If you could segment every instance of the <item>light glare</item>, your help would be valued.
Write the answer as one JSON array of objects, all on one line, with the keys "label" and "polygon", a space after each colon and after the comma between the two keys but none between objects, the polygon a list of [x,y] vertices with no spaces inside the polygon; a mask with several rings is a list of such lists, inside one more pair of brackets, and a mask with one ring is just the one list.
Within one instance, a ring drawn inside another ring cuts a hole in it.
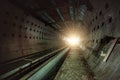
[{"label": "light glare", "polygon": [[75,46],[79,45],[80,40],[79,37],[73,36],[69,36],[71,37],[65,38],[65,41],[71,46]]}]

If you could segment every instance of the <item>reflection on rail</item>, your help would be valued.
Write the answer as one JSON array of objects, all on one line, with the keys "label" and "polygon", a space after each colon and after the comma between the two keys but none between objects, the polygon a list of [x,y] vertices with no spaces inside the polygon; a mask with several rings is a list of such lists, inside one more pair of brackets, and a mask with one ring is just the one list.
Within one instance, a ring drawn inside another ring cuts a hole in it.
[{"label": "reflection on rail", "polygon": [[[49,79],[49,76],[53,75],[52,74],[52,70],[56,68],[58,67],[56,67],[59,62],[61,62],[61,60],[64,56],[66,53],[66,51],[67,53],[69,49],[68,48],[64,50],[59,53],[59,54],[52,58],[53,59],[49,61],[44,64],[44,66],[42,66],[42,69],[40,65],[40,69],[34,74],[27,79],[29,80],[44,80]],[[50,74],[51,74],[52,75],[50,75]]]},{"label": "reflection on rail", "polygon": [[[57,63],[66,52],[67,51],[69,50],[65,48],[61,48],[56,50],[55,50],[50,53],[49,51],[49,53],[45,53],[41,56],[34,54],[37,56],[34,56],[34,55],[23,58],[18,60],[12,61],[6,64],[0,66],[0,80],[8,79],[9,80],[24,79],[28,79],[26,78],[30,77],[29,79],[31,80],[35,75],[36,77],[35,73],[33,76],[33,72],[34,74],[38,68],[40,69],[39,65],[40,66],[44,66],[42,65],[48,64],[42,68],[41,69],[41,70],[46,69],[48,69],[45,67],[51,67],[51,68],[57,64]],[[46,74],[47,73],[44,73],[44,77]],[[47,63],[50,61],[51,61],[51,63]],[[56,54],[61,53],[58,55]],[[28,75],[29,73],[29,77]],[[54,58],[56,59],[53,59]],[[51,60],[52,59],[54,60]]]}]

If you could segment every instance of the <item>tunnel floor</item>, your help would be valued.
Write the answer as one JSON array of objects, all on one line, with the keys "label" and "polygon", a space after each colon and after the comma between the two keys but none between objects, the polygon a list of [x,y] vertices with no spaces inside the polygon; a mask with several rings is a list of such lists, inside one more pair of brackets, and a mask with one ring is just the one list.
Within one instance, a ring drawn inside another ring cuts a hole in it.
[{"label": "tunnel floor", "polygon": [[90,77],[91,75],[87,72],[90,72],[86,70],[89,70],[85,68],[87,68],[84,63],[83,60],[82,51],[76,49],[72,49],[68,54],[65,60],[57,74],[54,80],[92,80],[94,79],[90,79]]}]

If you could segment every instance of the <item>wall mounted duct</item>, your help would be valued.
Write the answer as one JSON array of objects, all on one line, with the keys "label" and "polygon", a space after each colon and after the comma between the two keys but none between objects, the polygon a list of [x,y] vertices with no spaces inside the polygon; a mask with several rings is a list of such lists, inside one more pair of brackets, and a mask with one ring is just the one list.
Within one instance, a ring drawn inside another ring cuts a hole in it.
[{"label": "wall mounted duct", "polygon": [[51,18],[53,17],[50,17],[45,11],[44,15],[51,21],[53,22],[51,23],[55,23],[55,20]]},{"label": "wall mounted duct", "polygon": [[85,13],[87,10],[87,9],[86,5],[81,5],[78,10],[78,20],[83,20],[83,18],[85,14]]},{"label": "wall mounted duct", "polygon": [[61,13],[59,9],[57,7],[56,10],[58,14],[63,22],[65,21],[64,18]]},{"label": "wall mounted duct", "polygon": [[70,14],[71,20],[74,20],[74,9],[71,5],[69,8],[69,12]]}]

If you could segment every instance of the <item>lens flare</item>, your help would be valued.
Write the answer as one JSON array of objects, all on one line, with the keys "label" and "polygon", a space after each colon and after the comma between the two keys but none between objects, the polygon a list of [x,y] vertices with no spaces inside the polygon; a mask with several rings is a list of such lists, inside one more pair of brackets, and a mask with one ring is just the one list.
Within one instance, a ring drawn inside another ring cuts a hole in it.
[{"label": "lens flare", "polygon": [[80,43],[80,38],[76,36],[69,36],[71,37],[64,38],[64,39],[68,45],[73,46],[78,46]]}]

